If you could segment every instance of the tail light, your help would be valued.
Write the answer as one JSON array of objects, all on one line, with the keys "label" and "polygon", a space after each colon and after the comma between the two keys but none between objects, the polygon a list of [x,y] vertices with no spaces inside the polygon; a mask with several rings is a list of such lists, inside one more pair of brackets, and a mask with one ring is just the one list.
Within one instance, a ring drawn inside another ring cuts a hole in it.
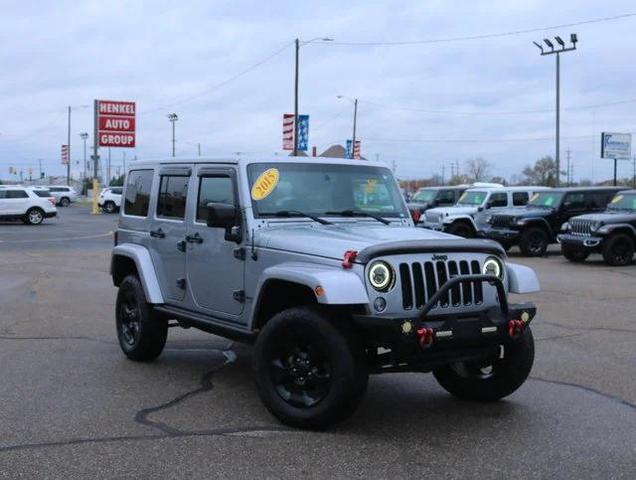
[{"label": "tail light", "polygon": [[48,201],[53,205],[51,206],[55,206],[56,204],[55,198],[53,197],[48,197]]},{"label": "tail light", "polygon": [[419,222],[420,219],[422,214],[421,213],[419,210],[410,210],[410,213],[412,218],[415,223]]}]

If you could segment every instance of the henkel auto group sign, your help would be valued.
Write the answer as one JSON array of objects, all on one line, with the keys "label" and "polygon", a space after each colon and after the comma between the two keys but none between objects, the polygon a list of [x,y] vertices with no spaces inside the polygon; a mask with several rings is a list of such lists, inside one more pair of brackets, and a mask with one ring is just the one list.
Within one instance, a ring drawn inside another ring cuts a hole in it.
[{"label": "henkel auto group sign", "polygon": [[113,147],[134,148],[136,136],[136,102],[122,101],[96,100],[96,125],[98,142],[98,146],[103,147]]}]

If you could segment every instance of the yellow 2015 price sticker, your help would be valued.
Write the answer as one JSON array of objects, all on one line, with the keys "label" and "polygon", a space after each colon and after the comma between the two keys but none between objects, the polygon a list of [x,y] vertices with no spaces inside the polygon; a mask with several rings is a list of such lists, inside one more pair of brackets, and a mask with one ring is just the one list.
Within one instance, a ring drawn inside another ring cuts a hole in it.
[{"label": "yellow 2015 price sticker", "polygon": [[278,169],[274,168],[270,168],[262,173],[256,180],[253,185],[251,191],[251,198],[257,201],[265,198],[272,193],[278,184],[280,175]]}]

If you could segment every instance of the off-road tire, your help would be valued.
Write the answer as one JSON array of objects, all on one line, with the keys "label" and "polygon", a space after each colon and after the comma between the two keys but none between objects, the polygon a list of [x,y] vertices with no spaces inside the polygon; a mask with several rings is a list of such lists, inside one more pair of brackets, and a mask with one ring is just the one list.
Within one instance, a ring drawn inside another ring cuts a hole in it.
[{"label": "off-road tire", "polygon": [[466,238],[471,238],[475,237],[475,231],[473,227],[468,223],[464,221],[456,221],[449,226],[445,231],[450,234],[455,235]]},{"label": "off-road tire", "polygon": [[107,213],[111,213],[110,214],[117,212],[117,208],[114,202],[110,201],[106,201],[103,206],[103,210]]},{"label": "off-road tire", "polygon": [[42,223],[44,219],[44,212],[41,208],[37,207],[31,207],[26,213],[23,219],[24,223],[31,225],[38,225]]},{"label": "off-road tire", "polygon": [[589,256],[590,252],[574,247],[563,244],[561,247],[561,250],[564,257],[571,262],[576,263],[581,263],[585,261]]},{"label": "off-road tire", "polygon": [[[137,361],[152,361],[162,353],[166,342],[168,325],[166,320],[153,312],[151,305],[147,303],[143,288],[138,278],[133,275],[129,275],[120,283],[116,301],[116,326],[119,343],[122,350],[129,359]],[[131,326],[134,321],[136,326]]]},{"label": "off-road tire", "polygon": [[503,346],[504,352],[504,358],[493,360],[492,372],[491,376],[484,377],[482,373],[477,374],[471,371],[479,366],[471,365],[476,362],[461,362],[441,367],[433,371],[435,378],[444,389],[459,399],[483,402],[493,402],[510,395],[522,385],[530,374],[534,358],[534,342],[531,330],[528,325],[520,337]]},{"label": "off-road tire", "polygon": [[549,242],[549,237],[545,229],[538,227],[532,227],[523,231],[519,245],[521,251],[524,256],[533,257],[541,257],[545,255]]},{"label": "off-road tire", "polygon": [[616,233],[605,240],[602,250],[602,253],[605,263],[611,266],[625,266],[631,264],[633,260],[635,246],[634,245],[634,239],[629,235],[625,233]]},{"label": "off-road tire", "polygon": [[71,203],[69,198],[65,197],[64,197],[60,199],[59,205],[62,207],[69,207],[70,203]]},{"label": "off-road tire", "polygon": [[[311,429],[324,429],[347,418],[353,414],[366,391],[368,375],[364,350],[355,335],[344,325],[337,325],[341,322],[346,323],[344,318],[333,319],[324,311],[316,307],[292,307],[279,313],[269,320],[258,336],[254,351],[253,364],[258,394],[269,412],[285,424],[295,427]],[[303,380],[298,373],[292,373],[292,366],[297,365],[298,355],[307,359],[308,364],[303,372],[312,371],[311,384],[308,373],[304,373],[306,384],[299,385],[294,382]],[[308,405],[299,405],[299,398],[312,403],[318,398],[315,403]],[[286,355],[287,350],[299,352],[290,356]],[[301,356],[304,350],[311,352],[308,357]],[[305,388],[303,395],[293,391]]]}]

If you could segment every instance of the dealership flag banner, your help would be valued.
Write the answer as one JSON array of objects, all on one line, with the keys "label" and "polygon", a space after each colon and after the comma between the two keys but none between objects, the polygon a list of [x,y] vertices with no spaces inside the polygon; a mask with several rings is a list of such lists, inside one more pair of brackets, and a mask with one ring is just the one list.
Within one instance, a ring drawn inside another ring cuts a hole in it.
[{"label": "dealership flag banner", "polygon": [[61,148],[61,164],[65,165],[69,164],[69,154],[68,145],[62,145]]},{"label": "dealership flag banner", "polygon": [[351,150],[352,140],[347,140],[346,143],[346,158],[362,159],[361,158],[361,141],[356,139],[355,144],[355,148],[352,156]]},{"label": "dealership flag banner", "polygon": [[[293,151],[294,147],[294,114],[283,114],[283,150],[288,150]],[[308,151],[309,115],[299,115],[298,132],[298,151]]]},{"label": "dealership flag banner", "polygon": [[96,128],[99,147],[106,147],[134,148],[136,139],[136,102],[124,101],[96,100],[95,105],[96,110],[95,115]]}]

